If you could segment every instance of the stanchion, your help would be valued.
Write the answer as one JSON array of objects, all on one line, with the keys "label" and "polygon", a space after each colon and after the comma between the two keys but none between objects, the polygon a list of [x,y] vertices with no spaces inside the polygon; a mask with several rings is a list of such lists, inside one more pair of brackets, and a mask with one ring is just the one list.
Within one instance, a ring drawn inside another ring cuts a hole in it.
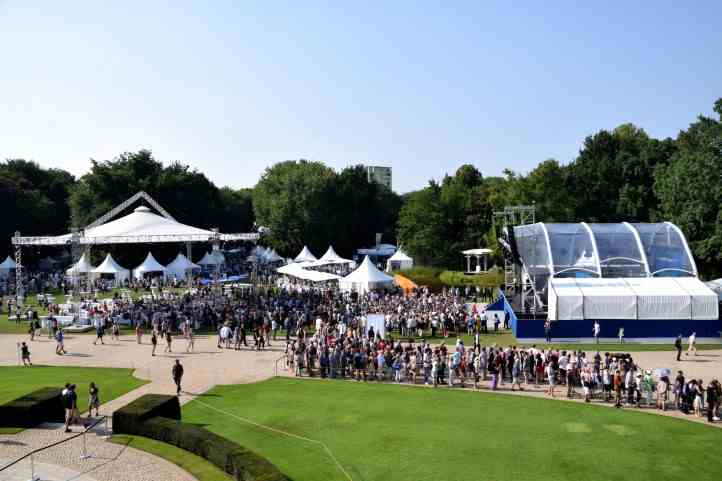
[{"label": "stanchion", "polygon": [[89,459],[93,457],[93,455],[88,453],[87,448],[86,439],[86,435],[87,431],[84,431],[82,435],[82,443],[83,441],[82,453],[80,459],[83,460]]},{"label": "stanchion", "polygon": [[36,475],[34,471],[34,459],[32,454],[30,455],[31,473],[31,478],[28,480],[31,481],[40,481],[40,480],[39,476]]}]

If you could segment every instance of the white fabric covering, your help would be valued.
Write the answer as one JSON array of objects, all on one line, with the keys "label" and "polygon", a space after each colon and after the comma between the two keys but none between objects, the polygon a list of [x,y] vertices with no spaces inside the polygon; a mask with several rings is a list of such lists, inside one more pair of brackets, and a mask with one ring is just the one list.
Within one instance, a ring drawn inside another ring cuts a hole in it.
[{"label": "white fabric covering", "polygon": [[88,257],[87,252],[84,252],[81,256],[77,263],[69,268],[66,272],[67,275],[74,276],[80,274],[86,274],[91,272],[94,268],[90,263]]},{"label": "white fabric covering", "polygon": [[134,269],[133,273],[134,277],[138,278],[142,278],[143,274],[151,272],[165,272],[165,267],[158,263],[150,251],[143,263]]},{"label": "white fabric covering", "polygon": [[185,256],[181,252],[172,262],[166,266],[166,277],[170,278],[183,279],[186,277],[188,270],[197,270],[201,268],[199,265],[193,263]]},{"label": "white fabric covering", "polygon": [[88,238],[99,237],[125,236],[180,235],[206,235],[211,236],[215,234],[211,231],[190,226],[163,217],[154,213],[147,207],[142,206],[137,208],[131,213],[125,216],[85,231],[84,237]]},{"label": "white fabric covering", "polygon": [[222,265],[225,261],[225,257],[218,251],[213,252],[208,252],[204,255],[202,259],[198,261],[198,265],[205,266],[211,266]]},{"label": "white fabric covering", "polygon": [[314,282],[326,282],[340,279],[342,277],[334,274],[316,271],[304,268],[310,266],[311,262],[294,262],[278,268],[277,272],[281,274],[297,278]]},{"label": "white fabric covering", "polygon": [[9,270],[17,268],[15,263],[9,255],[0,265],[0,270]]},{"label": "white fabric covering", "polygon": [[695,277],[681,278],[552,278],[549,283],[549,318],[553,320],[572,319],[631,319],[650,320],[673,319],[685,320],[694,319],[717,319],[719,307],[716,294]]},{"label": "white fabric covering", "polygon": [[719,300],[717,295],[706,285],[697,278],[689,277],[682,278],[674,278],[675,282],[682,288],[691,295],[692,319],[715,319],[719,317]]},{"label": "white fabric covering", "polygon": [[387,260],[387,264],[386,270],[390,271],[394,269],[407,269],[413,267],[414,262],[412,258],[410,257],[400,249]]},{"label": "white fabric covering", "polygon": [[314,262],[310,264],[313,267],[318,267],[327,265],[338,264],[348,264],[352,265],[355,264],[354,261],[342,258],[336,253],[332,246],[329,247],[325,254],[321,258]]},{"label": "white fabric covering", "polygon": [[390,287],[394,282],[393,277],[387,275],[379,270],[370,260],[367,255],[358,268],[348,275],[339,281],[339,286],[341,290],[363,293],[374,289]]},{"label": "white fabric covering", "polygon": [[116,280],[123,280],[129,278],[130,274],[129,270],[122,267],[114,260],[110,254],[107,254],[103,262],[96,268],[92,270],[92,274],[109,274],[114,276]]},{"label": "white fabric covering", "polygon": [[317,259],[310,251],[307,247],[308,246],[304,246],[301,252],[298,254],[294,260],[296,262],[312,262],[317,260]]}]

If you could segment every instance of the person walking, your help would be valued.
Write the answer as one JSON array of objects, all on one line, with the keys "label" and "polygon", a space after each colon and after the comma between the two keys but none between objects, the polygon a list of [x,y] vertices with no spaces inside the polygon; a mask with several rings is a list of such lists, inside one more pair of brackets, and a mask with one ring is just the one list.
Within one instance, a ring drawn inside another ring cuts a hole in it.
[{"label": "person walking", "polygon": [[688,357],[692,352],[694,356],[697,356],[696,339],[696,332],[694,332],[689,336],[688,341],[688,348],[686,354]]},{"label": "person walking", "polygon": [[152,356],[153,356],[157,355],[155,354],[157,346],[158,341],[156,332],[157,331],[153,330],[151,336],[152,352]]},{"label": "person walking", "polygon": [[194,337],[192,328],[188,325],[186,334],[187,340],[187,347],[186,352],[190,352],[193,351],[194,347]]},{"label": "person walking", "polygon": [[544,326],[545,338],[547,343],[551,343],[551,323],[550,319],[547,319],[544,324]]},{"label": "person walking", "polygon": [[75,391],[76,388],[75,384],[71,384],[68,388],[64,397],[65,403],[66,412],[65,423],[65,432],[70,434],[70,425],[74,423],[77,415],[77,395]]},{"label": "person walking", "polygon": [[101,344],[104,345],[103,339],[105,326],[103,320],[98,317],[95,322],[96,334],[96,338],[93,343],[94,346],[99,340]]},{"label": "person walking", "polygon": [[138,322],[137,324],[136,322],[135,333],[137,341],[137,344],[142,344],[142,337],[143,331],[140,322]]},{"label": "person walking", "polygon": [[58,329],[55,335],[56,343],[56,354],[58,355],[62,355],[66,354],[66,352],[64,348],[64,336],[62,328],[58,328]]},{"label": "person walking", "polygon": [[678,333],[678,336],[674,343],[674,346],[677,352],[676,359],[677,361],[681,361],[682,343],[682,335]]},{"label": "person walking", "polygon": [[88,397],[89,414],[92,418],[93,409],[95,408],[96,416],[99,416],[99,407],[100,403],[99,396],[99,390],[93,381],[89,386],[89,392],[88,390],[89,399]]},{"label": "person walking", "polygon": [[170,329],[167,329],[165,333],[166,346],[164,350],[164,352],[170,353],[172,352],[171,348],[172,342],[172,337]]},{"label": "person walking", "polygon": [[177,389],[177,395],[180,396],[182,388],[181,387],[182,378],[184,373],[184,369],[179,360],[177,358],[172,368],[172,377]]},{"label": "person walking", "polygon": [[600,324],[596,321],[595,320],[593,327],[593,336],[595,339],[596,344],[599,344],[599,338],[601,330]]},{"label": "person walking", "polygon": [[30,360],[30,352],[28,347],[26,343],[22,341],[21,346],[21,356],[23,364],[23,365],[28,367],[32,366],[32,364]]}]

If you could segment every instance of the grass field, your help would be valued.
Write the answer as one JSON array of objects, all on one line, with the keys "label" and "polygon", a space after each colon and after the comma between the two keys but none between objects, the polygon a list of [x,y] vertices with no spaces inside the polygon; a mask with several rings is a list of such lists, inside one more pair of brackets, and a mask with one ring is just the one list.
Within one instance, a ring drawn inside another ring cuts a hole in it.
[{"label": "grass field", "polygon": [[202,403],[264,425],[326,443],[354,481],[468,481],[491,480],[557,481],[614,480],[657,481],[682,479],[689,475],[692,465],[695,479],[716,479],[722,469],[722,459],[717,448],[722,441],[722,430],[690,422],[643,413],[621,411],[611,408],[550,400],[483,393],[345,382],[327,382],[276,378],[257,384],[218,387],[183,407],[183,421],[198,423],[263,455],[295,481],[344,480],[343,475],[320,446],[253,426],[209,408]]},{"label": "grass field", "polygon": [[232,481],[232,477],[222,471],[217,467],[204,459],[194,454],[169,444],[140,436],[120,435],[113,435],[110,441],[116,444],[127,446],[144,451],[167,460],[168,461],[177,465],[190,473],[199,481]]},{"label": "grass field", "polygon": [[77,384],[78,402],[79,408],[81,412],[87,411],[88,391],[89,382],[95,382],[100,391],[100,399],[101,403],[107,402],[149,382],[132,377],[132,369],[108,368],[54,367],[36,365],[30,368],[15,366],[8,367],[4,366],[0,367],[0,404],[10,401],[39,388],[49,386],[57,386],[60,391],[66,382]]}]

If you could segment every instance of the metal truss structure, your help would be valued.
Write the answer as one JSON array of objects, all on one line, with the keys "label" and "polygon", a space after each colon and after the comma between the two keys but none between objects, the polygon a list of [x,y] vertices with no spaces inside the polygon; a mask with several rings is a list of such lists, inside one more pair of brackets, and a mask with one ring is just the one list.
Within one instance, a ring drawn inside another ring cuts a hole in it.
[{"label": "metal truss structure", "polygon": [[[536,312],[539,305],[539,298],[536,294],[533,281],[525,270],[508,256],[504,256],[504,278],[505,296],[511,297],[519,286],[521,293],[522,310]],[[510,235],[514,235],[513,230],[513,226],[532,224],[536,223],[536,206],[519,205],[517,206],[507,206],[501,211],[494,212],[494,217],[500,225],[501,229],[507,229]]]}]

